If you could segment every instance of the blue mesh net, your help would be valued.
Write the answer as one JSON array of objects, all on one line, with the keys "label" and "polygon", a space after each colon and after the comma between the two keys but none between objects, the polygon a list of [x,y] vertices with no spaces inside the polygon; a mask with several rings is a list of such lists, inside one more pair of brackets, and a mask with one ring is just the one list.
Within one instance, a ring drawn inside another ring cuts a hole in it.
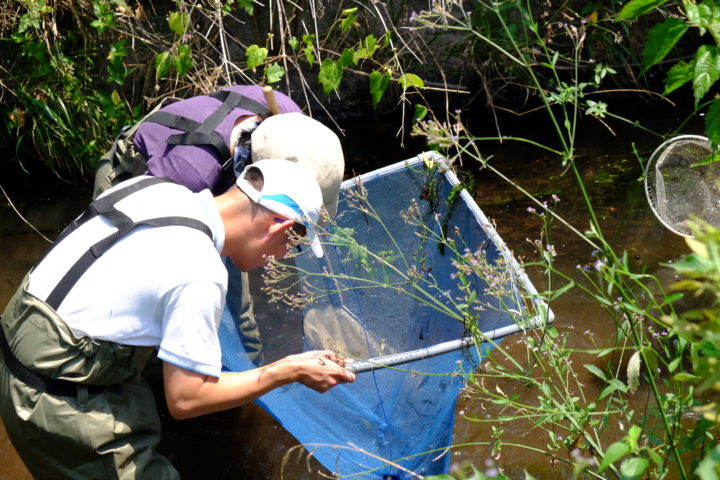
[{"label": "blue mesh net", "polygon": [[[304,349],[331,349],[360,360],[372,359],[370,366],[400,356],[402,362],[357,374],[356,382],[319,394],[297,383],[267,393],[257,401],[309,450],[330,472],[343,478],[394,479],[414,478],[409,474],[430,475],[448,471],[456,401],[466,372],[472,372],[494,343],[516,330],[528,314],[518,290],[535,291],[470,195],[458,188],[458,180],[451,171],[442,171],[434,154],[424,154],[411,159],[344,183],[337,217],[322,237],[325,256],[317,260],[307,252],[294,259],[298,270],[304,272],[305,289],[317,297],[305,308],[302,326],[302,344]],[[230,312],[225,312],[220,330],[224,369],[238,372],[255,366],[244,355],[241,336]],[[457,265],[480,262],[486,266],[477,270],[488,274],[461,275]],[[428,356],[436,345],[450,345],[450,352]],[[460,340],[473,337],[494,340],[468,346]],[[469,291],[478,297],[468,310],[463,304]]]}]

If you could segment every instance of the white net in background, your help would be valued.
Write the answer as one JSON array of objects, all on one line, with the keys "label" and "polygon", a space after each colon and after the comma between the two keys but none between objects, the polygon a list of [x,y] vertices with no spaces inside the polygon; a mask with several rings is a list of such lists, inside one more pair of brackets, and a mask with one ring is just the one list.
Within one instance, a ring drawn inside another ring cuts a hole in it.
[{"label": "white net in background", "polygon": [[718,186],[720,179],[720,162],[699,165],[712,153],[711,144],[707,138],[693,135],[683,135],[666,141],[656,149],[649,161],[645,174],[645,190],[650,205],[655,215],[667,228],[676,233],[685,236],[694,235],[688,222],[699,220],[720,228],[720,190]]}]

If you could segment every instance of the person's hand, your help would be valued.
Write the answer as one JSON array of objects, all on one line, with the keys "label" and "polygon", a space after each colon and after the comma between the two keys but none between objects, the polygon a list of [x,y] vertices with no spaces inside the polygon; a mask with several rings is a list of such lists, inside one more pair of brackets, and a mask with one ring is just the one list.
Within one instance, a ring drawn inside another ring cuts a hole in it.
[{"label": "person's hand", "polygon": [[294,381],[298,382],[320,393],[324,393],[333,387],[339,384],[353,382],[355,379],[355,374],[344,369],[344,365],[351,363],[351,360],[342,357],[329,350],[323,350],[321,351],[311,351],[289,356],[280,361],[286,367],[294,369]]}]

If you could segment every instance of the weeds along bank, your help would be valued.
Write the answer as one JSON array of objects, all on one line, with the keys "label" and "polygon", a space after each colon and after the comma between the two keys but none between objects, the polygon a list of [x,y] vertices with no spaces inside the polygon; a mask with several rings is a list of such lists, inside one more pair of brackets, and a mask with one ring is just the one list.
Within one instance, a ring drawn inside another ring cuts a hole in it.
[{"label": "weeds along bank", "polygon": [[[491,117],[493,109],[510,108],[519,111],[541,105],[536,89],[564,89],[576,68],[583,82],[592,81],[597,64],[607,65],[619,73],[603,86],[639,87],[647,83],[640,70],[643,39],[652,23],[666,12],[652,13],[632,22],[616,21],[621,2],[578,3],[575,10],[564,1],[507,2],[404,1],[400,2],[286,2],[272,0],[262,5],[249,0],[180,2],[176,1],[153,2],[114,0],[24,0],[6,2],[0,14],[0,49],[2,61],[2,147],[18,163],[36,157],[65,179],[89,176],[96,161],[122,126],[132,123],[168,95],[186,97],[212,91],[226,84],[266,83],[293,94],[293,99],[315,117],[329,120],[401,109],[404,121],[397,129],[408,128],[432,107],[439,118],[469,105],[485,105]],[[510,57],[514,41],[533,67],[530,71]],[[572,53],[575,43],[582,38],[582,54],[576,63]],[[428,12],[447,14],[448,18],[431,20]],[[601,104],[591,111],[602,113]],[[470,27],[458,29],[458,21]],[[577,85],[583,94],[589,87]]]},{"label": "weeds along bank", "polygon": [[[401,110],[400,136],[418,135],[456,162],[476,162],[505,182],[513,182],[484,151],[485,145],[512,142],[528,143],[564,167],[565,175],[573,178],[587,210],[587,221],[577,226],[556,213],[552,198],[530,198],[545,221],[533,262],[548,274],[543,298],[551,304],[562,296],[584,294],[596,299],[614,325],[613,341],[580,352],[608,362],[582,363],[571,361],[578,353],[570,339],[550,327],[527,334],[525,358],[502,354],[502,343],[485,368],[468,377],[470,393],[500,407],[498,421],[529,419],[546,440],[540,451],[567,467],[570,476],[590,475],[602,478],[715,478],[720,452],[716,446],[717,409],[713,399],[718,377],[717,313],[712,300],[698,309],[679,313],[673,305],[682,295],[717,294],[718,234],[713,228],[700,228],[690,244],[694,255],[676,266],[689,279],[677,285],[665,285],[631,264],[625,254],[611,247],[574,161],[581,122],[598,122],[611,131],[628,124],[661,142],[665,136],[683,131],[692,119],[704,114],[704,132],[713,141],[720,139],[717,104],[712,92],[720,73],[716,3],[636,0],[628,2],[435,2],[268,2],[263,6],[246,0],[219,3],[88,1],[11,1],[1,13],[3,147],[17,163],[38,157],[61,178],[86,178],[121,126],[132,123],[165,95],[190,96],[232,83],[266,83],[288,92],[309,112],[330,122],[334,117]],[[620,116],[611,94],[621,89],[646,101],[669,102],[678,94],[692,96],[693,110],[668,131],[654,131],[628,115]],[[555,228],[569,229],[597,252],[592,267],[578,276],[555,265],[552,239]],[[520,114],[539,109],[552,134],[540,139],[529,133],[508,135],[493,113],[505,109]],[[537,391],[537,401],[524,405],[493,387],[498,376]],[[477,132],[464,123],[464,107],[482,105],[492,127]],[[590,371],[604,386],[598,395],[587,397],[577,371]],[[627,408],[641,384],[648,391],[644,409]],[[614,421],[624,424],[623,435],[608,439],[604,430]],[[627,139],[617,139],[643,164],[648,158]],[[499,426],[491,444],[498,451],[509,448]],[[488,275],[457,259],[469,275]],[[479,475],[503,474],[481,465]]]}]

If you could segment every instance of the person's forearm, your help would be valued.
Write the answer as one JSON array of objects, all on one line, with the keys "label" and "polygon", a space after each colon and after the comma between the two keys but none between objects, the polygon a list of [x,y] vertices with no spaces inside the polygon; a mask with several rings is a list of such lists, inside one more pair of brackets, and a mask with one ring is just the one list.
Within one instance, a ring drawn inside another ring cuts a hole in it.
[{"label": "person's forearm", "polygon": [[292,378],[288,375],[287,368],[274,364],[260,368],[243,372],[223,372],[219,378],[205,375],[196,374],[170,364],[165,363],[164,372],[166,379],[166,400],[172,416],[177,419],[184,419],[237,407],[252,401],[271,390],[280,386],[291,382]]},{"label": "person's forearm", "polygon": [[245,404],[278,387],[293,382],[299,382],[311,389],[322,393],[339,384],[355,381],[355,375],[342,367],[347,360],[330,351],[312,351],[287,357],[267,366],[243,372],[223,372],[219,378],[196,373],[165,362],[163,368],[166,401],[171,414],[174,418],[183,419],[233,408]]}]

